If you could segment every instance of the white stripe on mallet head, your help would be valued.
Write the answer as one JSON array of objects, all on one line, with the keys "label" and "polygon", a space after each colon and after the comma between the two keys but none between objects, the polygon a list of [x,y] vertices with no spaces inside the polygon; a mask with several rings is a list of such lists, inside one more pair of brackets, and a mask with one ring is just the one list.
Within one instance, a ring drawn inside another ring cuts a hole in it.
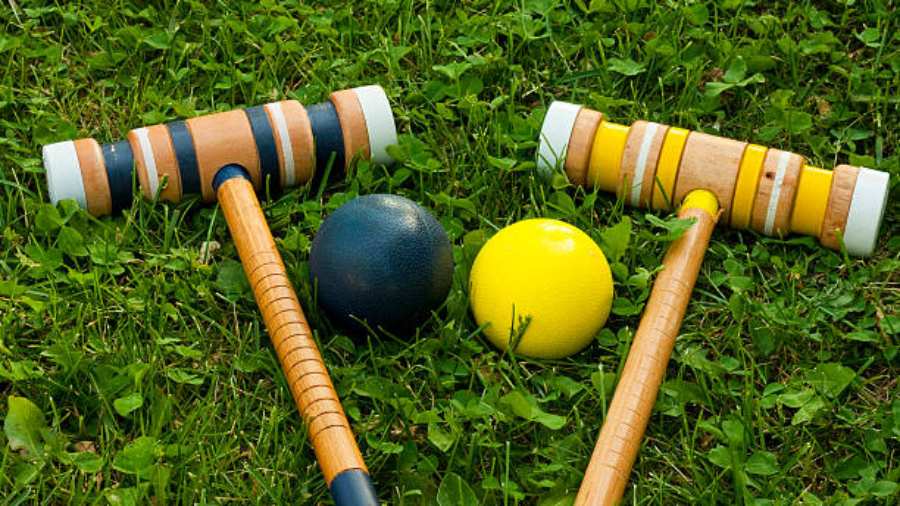
[{"label": "white stripe on mallet head", "polygon": [[75,146],[73,141],[64,141],[45,146],[42,150],[43,162],[47,176],[48,191],[51,202],[55,204],[61,200],[74,199],[82,209],[87,209],[86,195],[83,178]]},{"label": "white stripe on mallet head", "polygon": [[631,205],[635,207],[639,206],[643,180],[649,156],[649,152],[652,146],[653,140],[659,128],[659,124],[650,122],[646,124],[638,156],[636,162],[634,174],[634,180],[625,184],[631,184]]},{"label": "white stripe on mallet head", "polygon": [[388,165],[393,164],[394,160],[388,153],[386,147],[398,144],[395,124],[392,109],[384,91],[379,85],[370,85],[352,89],[358,98],[362,110],[368,134],[371,159],[375,164]]},{"label": "white stripe on mallet head", "polygon": [[880,227],[886,207],[889,187],[889,173],[860,167],[856,182],[843,236],[844,244],[848,254],[863,257],[870,256],[876,244]]},{"label": "white stripe on mallet head", "polygon": [[276,129],[278,132],[284,160],[284,170],[285,176],[284,187],[292,187],[295,183],[295,169],[292,146],[290,136],[284,115],[280,103],[269,103],[264,106],[270,113],[275,123]]},{"label": "white stripe on mallet head", "polygon": [[577,116],[581,109],[580,105],[555,100],[550,106],[547,112],[541,129],[538,156],[536,163],[538,171],[544,175],[551,173],[560,163],[564,164],[566,159],[568,145]]},{"label": "white stripe on mallet head", "polygon": [[787,166],[790,160],[791,152],[782,151],[780,155],[777,170],[769,200],[764,228],[764,232],[766,236],[772,236],[781,192]]},{"label": "white stripe on mallet head", "polygon": [[157,196],[159,182],[155,159],[151,143],[149,139],[147,128],[142,127],[134,130],[135,135],[139,142],[141,148],[143,161],[146,169],[149,187],[150,198],[154,200]]}]

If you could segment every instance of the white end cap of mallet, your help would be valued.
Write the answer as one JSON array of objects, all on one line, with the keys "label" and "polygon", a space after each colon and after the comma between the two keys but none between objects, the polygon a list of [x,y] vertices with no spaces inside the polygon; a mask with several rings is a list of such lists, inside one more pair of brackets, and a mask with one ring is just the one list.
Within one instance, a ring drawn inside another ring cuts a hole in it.
[{"label": "white end cap of mallet", "polygon": [[847,219],[843,240],[848,254],[860,257],[867,257],[871,255],[875,247],[880,227],[887,204],[889,188],[889,174],[860,166]]},{"label": "white end cap of mallet", "polygon": [[87,209],[87,204],[83,178],[76,150],[73,141],[65,141],[44,146],[42,150],[43,163],[46,173],[49,196],[51,201],[54,205],[61,200],[74,199],[82,209]]},{"label": "white end cap of mallet", "polygon": [[398,144],[394,118],[388,99],[383,89],[377,85],[370,85],[352,89],[356,94],[361,106],[366,124],[372,161],[377,164],[390,165],[395,161],[386,151],[386,147]]},{"label": "white end cap of mallet", "polygon": [[564,164],[567,154],[568,144],[581,106],[561,101],[554,101],[550,106],[546,114],[541,128],[538,152],[536,163],[539,172],[545,175],[551,173],[555,168]]}]

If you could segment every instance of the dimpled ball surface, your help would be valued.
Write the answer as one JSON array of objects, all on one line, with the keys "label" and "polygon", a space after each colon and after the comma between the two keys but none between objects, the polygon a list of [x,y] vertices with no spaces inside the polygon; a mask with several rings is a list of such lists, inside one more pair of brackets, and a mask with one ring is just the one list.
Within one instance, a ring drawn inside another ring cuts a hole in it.
[{"label": "dimpled ball surface", "polygon": [[487,242],[476,257],[470,276],[471,308],[478,326],[489,324],[483,332],[498,349],[505,350],[510,344],[511,336],[518,336],[524,319],[531,318],[515,349],[516,353],[530,357],[555,359],[567,357],[583,349],[606,322],[613,298],[613,286],[610,268],[601,250],[586,233],[561,221],[549,219],[528,219],[504,228]]},{"label": "dimpled ball surface", "polygon": [[317,290],[318,303],[335,323],[349,330],[362,330],[357,318],[373,326],[396,332],[407,331],[424,321],[430,313],[444,301],[450,289],[453,271],[452,249],[445,231],[432,214],[411,200],[396,195],[376,194],[358,197],[341,206],[324,221],[313,242],[309,260],[310,277]]}]

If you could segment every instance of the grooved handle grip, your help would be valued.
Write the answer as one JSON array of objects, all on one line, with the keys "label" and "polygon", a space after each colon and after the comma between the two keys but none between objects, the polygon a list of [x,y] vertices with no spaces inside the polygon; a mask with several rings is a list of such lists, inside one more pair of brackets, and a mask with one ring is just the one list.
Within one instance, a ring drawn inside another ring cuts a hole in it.
[{"label": "grooved handle grip", "polygon": [[330,485],[335,477],[344,471],[357,470],[368,472],[303,312],[302,308],[286,275],[286,271],[250,182],[240,177],[226,180],[218,189],[218,198],[246,273],[297,406],[309,428],[309,436],[326,481]]},{"label": "grooved handle grip", "polygon": [[664,259],[664,268],[654,285],[643,317],[639,325],[590,462],[575,502],[577,506],[612,506],[620,502],[647,424],[696,279],[716,221],[709,213],[697,208],[687,208],[678,213],[681,218],[698,218],[693,226],[671,245]]}]

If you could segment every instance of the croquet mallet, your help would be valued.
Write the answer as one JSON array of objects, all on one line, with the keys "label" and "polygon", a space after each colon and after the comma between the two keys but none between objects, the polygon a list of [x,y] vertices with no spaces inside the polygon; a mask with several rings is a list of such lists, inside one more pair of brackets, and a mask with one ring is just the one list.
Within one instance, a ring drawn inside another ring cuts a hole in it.
[{"label": "croquet mallet", "polygon": [[816,236],[822,245],[839,251],[842,244],[850,255],[866,257],[874,250],[888,197],[889,178],[886,172],[840,164],[833,172],[807,165],[802,155],[645,121],[637,121],[629,127],[606,121],[601,112],[557,100],[547,110],[540,136],[537,165],[543,173],[561,168],[572,183],[616,193],[630,205],[666,211],[680,205],[679,217],[697,219],[690,229],[670,245],[636,333],[575,504],[613,506],[621,500],[712,233],[716,221],[737,228],[751,228],[767,236],[785,236],[791,232]]},{"label": "croquet mallet", "polygon": [[178,202],[184,194],[201,194],[205,202],[219,202],[297,407],[308,427],[308,435],[333,498],[337,506],[369,506],[378,504],[376,493],[348,422],[258,202],[256,192],[276,191],[309,181],[318,170],[351,168],[360,158],[387,165],[393,161],[385,149],[397,143],[394,117],[384,91],[376,85],[334,92],[326,102],[305,107],[294,99],[132,130],[125,140],[101,146],[91,138],[56,143],[42,148],[51,202],[72,199],[95,216],[112,214],[130,206],[135,176],[145,197]]}]

